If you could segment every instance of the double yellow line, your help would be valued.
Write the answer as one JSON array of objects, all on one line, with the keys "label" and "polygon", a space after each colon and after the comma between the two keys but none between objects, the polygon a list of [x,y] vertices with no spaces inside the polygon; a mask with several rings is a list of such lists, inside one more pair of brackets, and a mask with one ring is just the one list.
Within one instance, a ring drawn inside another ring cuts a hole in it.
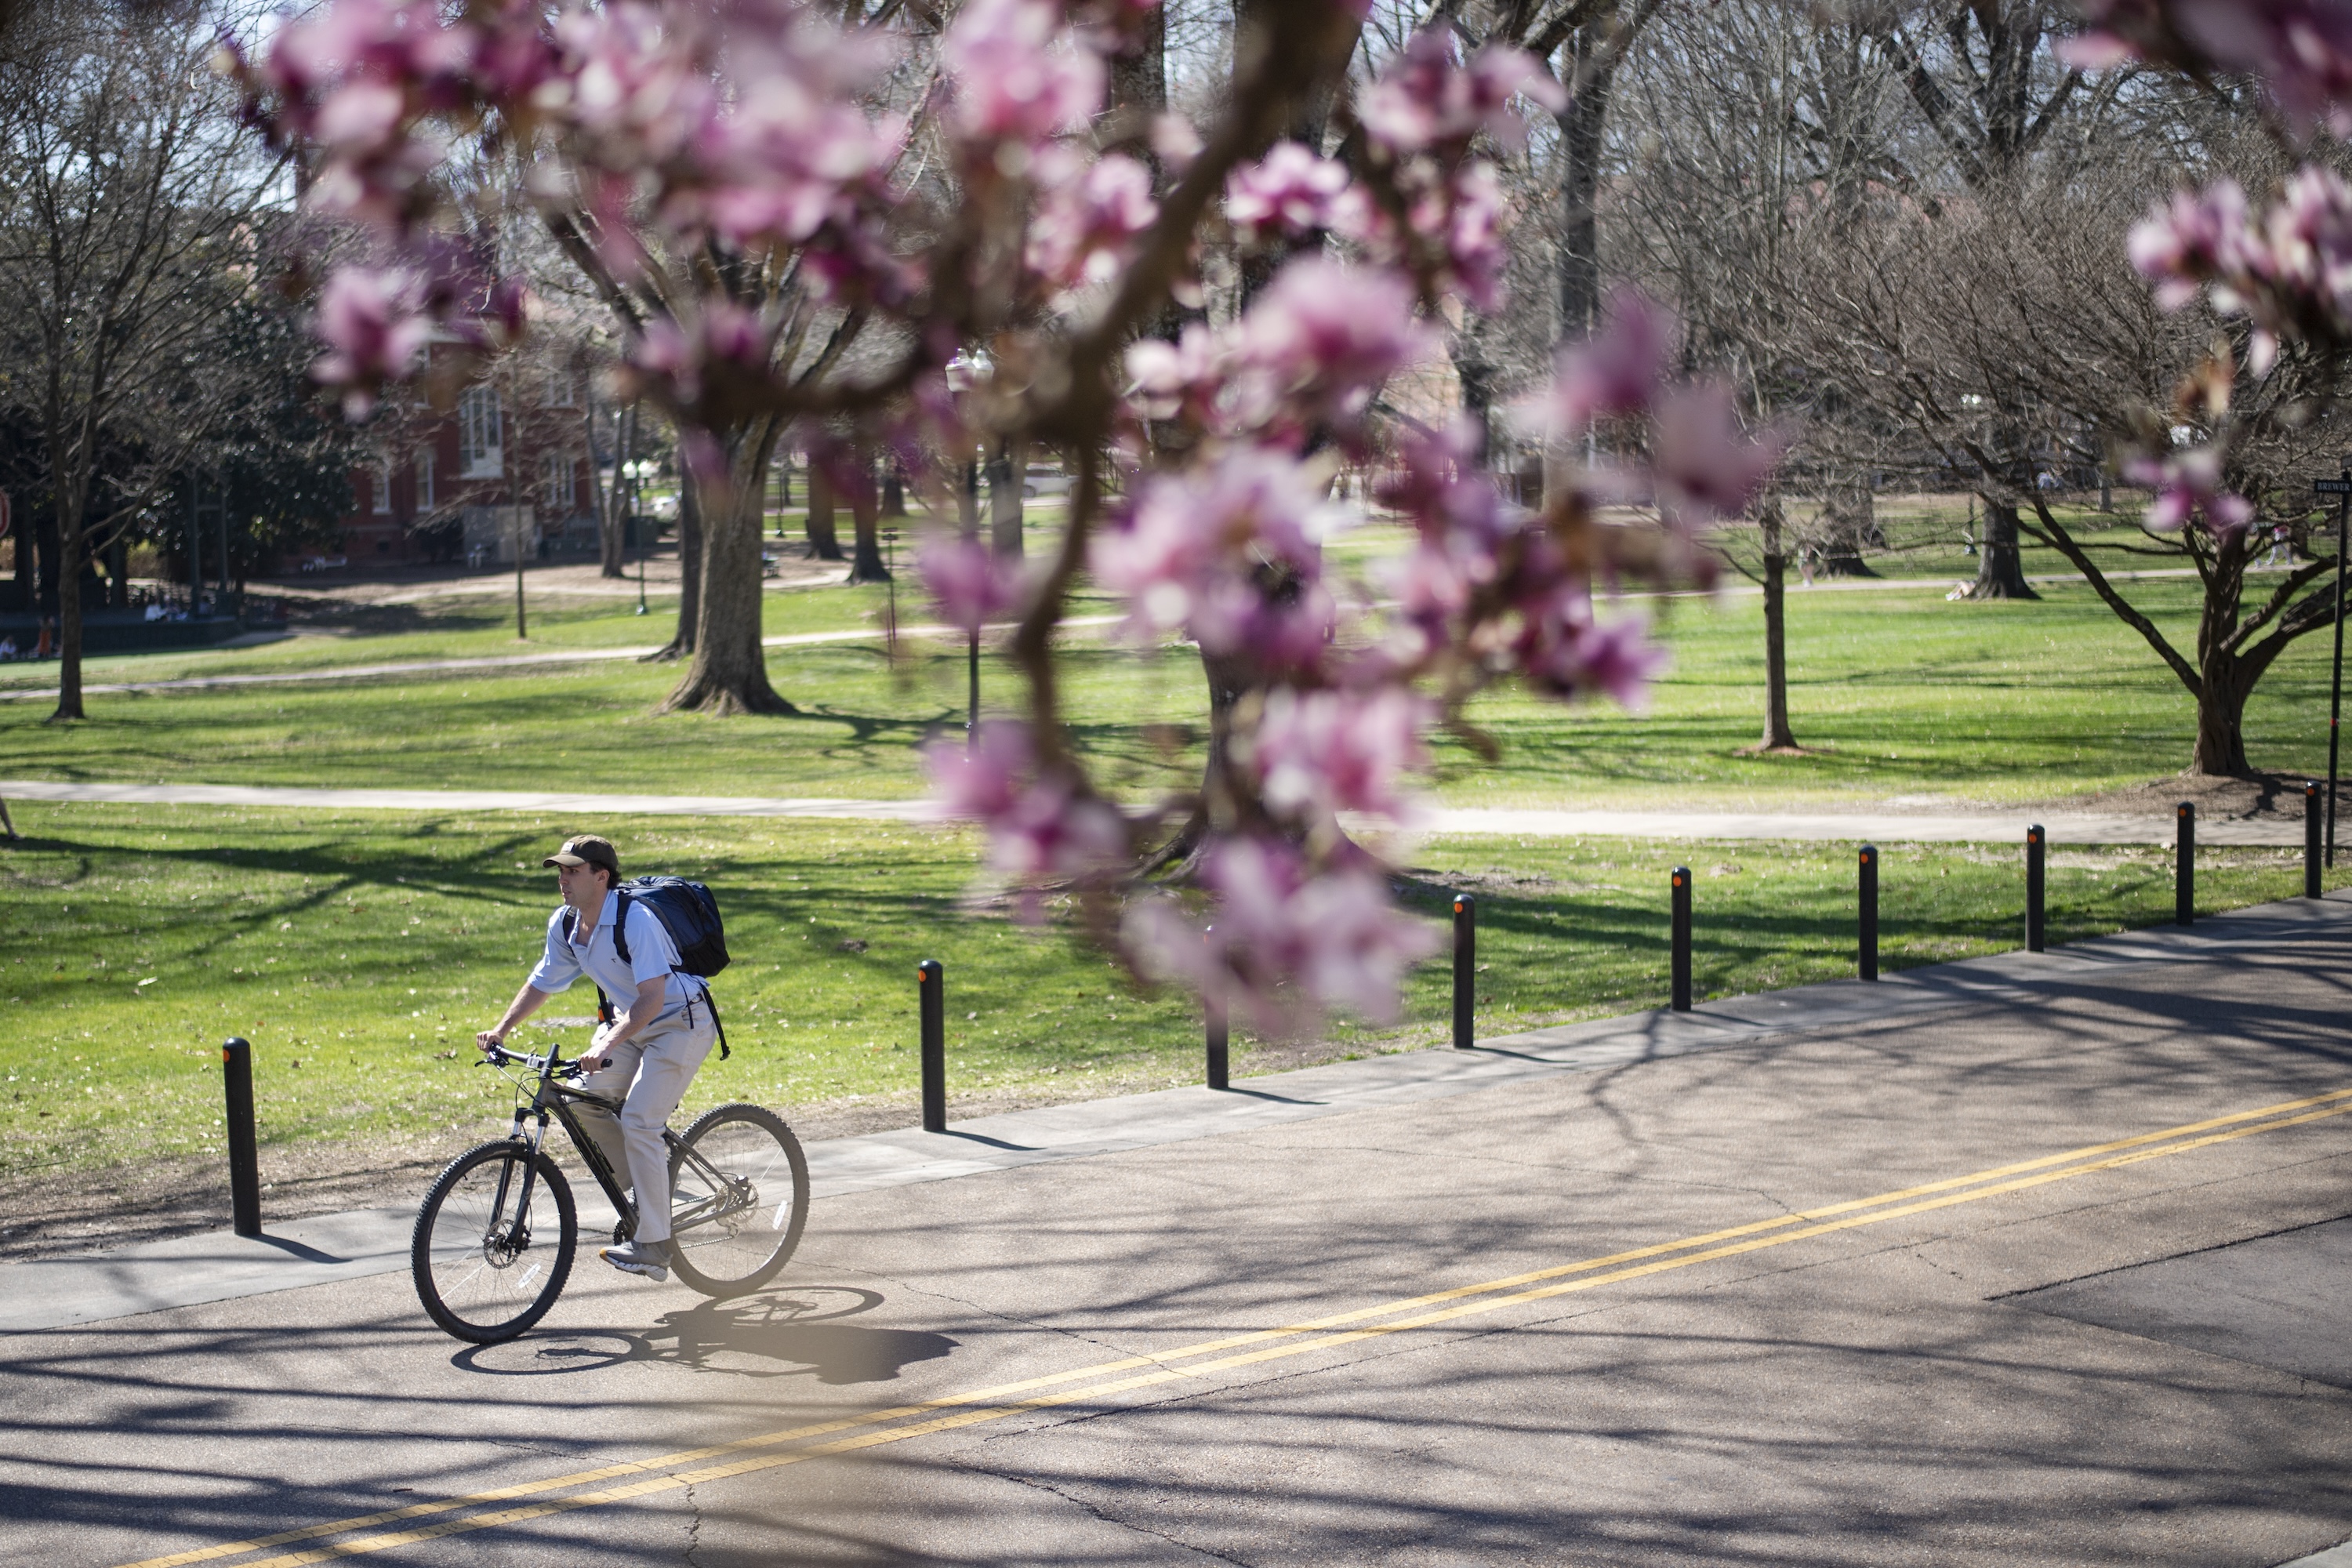
[{"label": "double yellow line", "polygon": [[1301,1355],[2007,1194],[2352,1112],[2352,1087],[1675,1240],[1375,1305],[1278,1328],[1255,1331],[890,1408],[795,1426],[739,1440],[143,1560],[122,1568],[176,1568],[363,1530],[375,1532],[244,1564],[241,1568],[295,1568],[651,1495],[1214,1373]]}]

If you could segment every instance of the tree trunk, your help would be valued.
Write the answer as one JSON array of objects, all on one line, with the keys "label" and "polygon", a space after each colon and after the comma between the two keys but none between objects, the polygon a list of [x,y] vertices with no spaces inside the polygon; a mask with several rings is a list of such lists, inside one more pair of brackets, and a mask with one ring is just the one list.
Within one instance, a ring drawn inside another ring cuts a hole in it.
[{"label": "tree trunk", "polygon": [[1024,491],[1025,480],[1025,460],[1020,445],[1000,443],[987,465],[992,552],[1000,559],[1016,560],[1024,557]]},{"label": "tree trunk", "polygon": [[1973,600],[2007,599],[2036,599],[2040,597],[2023,578],[2020,551],[2019,514],[2016,508],[1987,497],[1979,553],[1979,575],[1967,595]]},{"label": "tree trunk", "polygon": [[1767,700],[1763,731],[1758,749],[1766,752],[1793,752],[1799,750],[1789,719],[1786,670],[1784,595],[1786,559],[1783,550],[1782,512],[1777,493],[1767,497],[1761,512]]},{"label": "tree trunk", "polygon": [[108,586],[107,602],[110,608],[125,609],[129,607],[128,565],[129,545],[127,539],[118,536],[106,553]]},{"label": "tree trunk", "polygon": [[799,711],[772,689],[766,672],[762,642],[764,594],[761,555],[766,461],[775,435],[772,421],[738,435],[724,484],[706,487],[689,474],[681,493],[681,554],[689,510],[696,516],[699,580],[691,665],[677,689],[661,703],[660,711],[693,710],[724,717],[749,713],[790,714]]},{"label": "tree trunk", "polygon": [[[677,520],[678,555],[680,569],[680,596],[677,627],[671,642],[646,658],[649,660],[667,661],[696,653],[701,628],[701,605],[703,589],[704,531],[698,487],[688,475],[681,485]],[[664,703],[664,711],[675,704],[677,692]]]},{"label": "tree trunk", "polygon": [[1165,873],[1171,882],[1188,883],[1199,875],[1213,823],[1231,823],[1234,814],[1234,793],[1231,787],[1233,715],[1243,695],[1251,688],[1255,674],[1246,660],[1228,656],[1215,656],[1203,649],[1200,655],[1209,699],[1209,734],[1199,799],[1186,823],[1141,868],[1146,873]]},{"label": "tree trunk", "polygon": [[594,436],[594,404],[591,399],[584,417],[592,501],[599,522],[600,576],[617,580],[626,576],[626,499],[630,492],[625,468],[632,458],[636,415],[635,405],[616,413],[614,423],[614,479],[610,486],[604,484],[596,457]]},{"label": "tree trunk", "polygon": [[846,581],[852,584],[883,583],[890,580],[890,574],[881,556],[877,501],[870,460],[861,458],[855,476],[849,499],[852,510],[855,537],[853,566]]},{"label": "tree trunk", "polygon": [[837,537],[834,489],[821,465],[812,462],[807,477],[808,502],[804,529],[812,558],[827,561],[839,561],[845,559]]},{"label": "tree trunk", "polygon": [[2209,664],[2197,696],[2197,731],[2189,772],[2215,776],[2245,777],[2251,771],[2244,744],[2243,712],[2250,688],[2240,677],[2232,660],[2226,661],[2231,668],[2217,669]]},{"label": "tree trunk", "polygon": [[[61,514],[58,524],[58,653],[60,660],[58,703],[51,717],[52,721],[85,720],[81,684],[83,627],[79,577],[83,563],[84,531],[78,515],[71,525]],[[71,503],[77,515],[82,503],[78,496]],[[61,512],[66,502],[60,496]]]},{"label": "tree trunk", "polygon": [[[1607,114],[1614,65],[1591,72],[1558,116],[1563,157],[1561,230],[1558,247],[1559,336],[1567,342],[1581,341],[1598,330],[1601,311],[1597,207]],[[1570,47],[1574,58],[1581,62],[1607,47],[1615,23],[1613,5],[1576,31]]]}]

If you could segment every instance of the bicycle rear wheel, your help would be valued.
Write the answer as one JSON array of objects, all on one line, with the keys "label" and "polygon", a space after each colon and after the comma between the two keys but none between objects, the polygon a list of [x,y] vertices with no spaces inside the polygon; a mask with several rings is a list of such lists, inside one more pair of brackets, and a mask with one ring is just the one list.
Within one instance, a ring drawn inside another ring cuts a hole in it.
[{"label": "bicycle rear wheel", "polygon": [[[480,1145],[451,1161],[431,1185],[420,1208],[412,1239],[412,1271],[420,1300],[435,1322],[452,1336],[476,1343],[495,1343],[523,1334],[552,1307],[568,1278],[577,1245],[577,1216],[568,1184],[549,1156],[509,1140]],[[523,1200],[525,1161],[536,1161],[527,1205]]]},{"label": "bicycle rear wheel", "polygon": [[798,1245],[808,1216],[810,1185],[805,1158],[796,1138],[780,1117],[763,1107],[738,1103],[715,1108],[696,1120],[677,1141],[671,1164],[673,1229],[670,1264],[683,1282],[709,1296],[722,1299],[754,1290],[778,1274]]}]

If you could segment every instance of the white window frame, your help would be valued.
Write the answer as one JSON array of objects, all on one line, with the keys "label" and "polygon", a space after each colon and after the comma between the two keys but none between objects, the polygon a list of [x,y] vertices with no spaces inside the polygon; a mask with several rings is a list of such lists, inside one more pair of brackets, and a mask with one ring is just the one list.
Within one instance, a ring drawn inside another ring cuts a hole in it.
[{"label": "white window frame", "polygon": [[370,464],[371,511],[375,516],[388,516],[393,510],[391,467],[386,463]]},{"label": "white window frame", "polygon": [[416,510],[420,516],[429,513],[435,509],[435,454],[430,448],[418,451],[415,458]]},{"label": "white window frame", "polygon": [[545,406],[569,408],[576,405],[575,378],[568,367],[551,367],[548,372],[543,401]]},{"label": "white window frame", "polygon": [[569,517],[576,507],[576,473],[573,455],[567,452],[545,452],[541,456],[541,490],[544,500],[551,511],[561,517]]},{"label": "white window frame", "polygon": [[494,386],[479,385],[465,390],[458,402],[459,478],[467,479],[497,479],[503,475],[503,417],[498,391]]}]

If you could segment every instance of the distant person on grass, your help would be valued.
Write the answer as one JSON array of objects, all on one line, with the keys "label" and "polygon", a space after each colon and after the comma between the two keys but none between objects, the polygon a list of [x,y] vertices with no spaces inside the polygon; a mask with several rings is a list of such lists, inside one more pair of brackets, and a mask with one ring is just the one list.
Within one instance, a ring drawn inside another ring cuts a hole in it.
[{"label": "distant person on grass", "polygon": [[609,1001],[582,1065],[590,1070],[581,1087],[621,1107],[618,1116],[596,1105],[578,1105],[579,1118],[619,1175],[633,1187],[639,1220],[631,1239],[600,1254],[618,1268],[659,1281],[667,1279],[670,1240],[668,1158],[662,1131],[715,1042],[715,1021],[705,981],[678,972],[679,952],[659,917],[641,900],[628,900],[624,961],[614,942],[618,860],[614,847],[602,837],[583,836],[570,839],[541,864],[556,868],[562,906],[549,917],[543,956],[499,1023],[476,1037],[484,1051],[502,1046],[509,1032],[585,973]]}]

